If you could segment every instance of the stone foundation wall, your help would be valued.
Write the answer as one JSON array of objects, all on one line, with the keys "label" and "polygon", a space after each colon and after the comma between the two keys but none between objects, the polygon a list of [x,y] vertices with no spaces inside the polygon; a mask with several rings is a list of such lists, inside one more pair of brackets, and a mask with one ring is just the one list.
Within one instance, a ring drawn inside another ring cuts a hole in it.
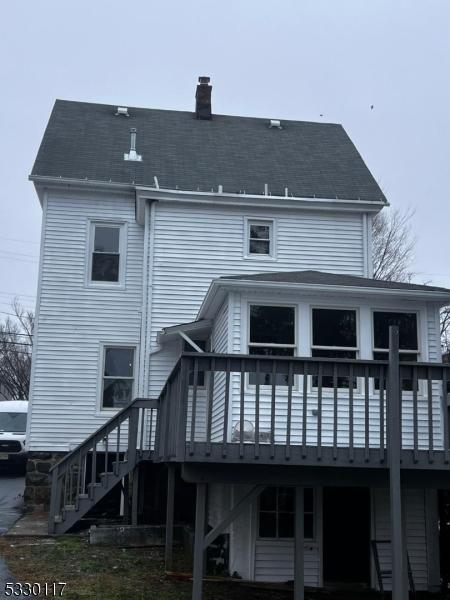
[{"label": "stone foundation wall", "polygon": [[51,483],[51,478],[50,469],[65,456],[65,452],[29,452],[28,457],[25,483],[24,502],[26,508],[33,508],[37,506],[42,506],[47,509],[50,503]]}]

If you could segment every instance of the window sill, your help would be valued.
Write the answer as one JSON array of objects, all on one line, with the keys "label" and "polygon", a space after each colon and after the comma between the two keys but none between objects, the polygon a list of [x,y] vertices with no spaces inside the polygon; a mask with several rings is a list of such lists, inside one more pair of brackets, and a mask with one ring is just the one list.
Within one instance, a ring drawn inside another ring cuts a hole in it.
[{"label": "window sill", "polygon": [[124,283],[116,282],[94,282],[90,281],[85,284],[85,288],[89,289],[106,290],[112,290],[123,291],[127,288]]},{"label": "window sill", "polygon": [[276,256],[263,254],[246,254],[248,255],[244,255],[244,259],[249,260],[258,260],[271,261],[275,261],[277,260]]}]

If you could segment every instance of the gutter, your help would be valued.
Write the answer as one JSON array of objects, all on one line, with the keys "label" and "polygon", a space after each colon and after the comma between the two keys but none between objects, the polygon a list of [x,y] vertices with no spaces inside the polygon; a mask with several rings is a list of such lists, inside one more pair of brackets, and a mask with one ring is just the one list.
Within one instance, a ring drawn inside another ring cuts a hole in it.
[{"label": "gutter", "polygon": [[261,194],[231,193],[220,191],[216,192],[212,191],[205,192],[192,190],[184,190],[136,185],[133,181],[125,184],[119,182],[47,176],[35,175],[30,175],[28,179],[38,186],[55,186],[65,185],[74,189],[79,188],[113,189],[135,192],[136,196],[136,217],[139,224],[143,225],[145,221],[145,201],[150,200],[161,200],[220,205],[235,205],[244,207],[299,208],[305,208],[317,210],[327,210],[331,208],[342,210],[365,213],[370,212],[376,213],[389,204],[382,200],[365,201],[350,199],[285,196]]}]

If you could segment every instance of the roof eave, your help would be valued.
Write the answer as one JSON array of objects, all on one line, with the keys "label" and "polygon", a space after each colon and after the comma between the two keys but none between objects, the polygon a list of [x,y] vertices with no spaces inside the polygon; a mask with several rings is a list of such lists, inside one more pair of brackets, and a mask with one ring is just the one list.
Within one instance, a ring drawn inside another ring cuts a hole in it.
[{"label": "roof eave", "polygon": [[352,286],[300,283],[246,280],[242,279],[236,280],[222,278],[213,280],[197,315],[197,319],[213,318],[215,310],[220,307],[227,292],[237,289],[246,290],[300,291],[305,292],[330,293],[340,293],[345,292],[351,295],[380,298],[380,297],[399,298],[421,301],[430,301],[443,306],[450,303],[450,293],[433,290],[413,290],[382,288],[375,288],[363,286]]}]

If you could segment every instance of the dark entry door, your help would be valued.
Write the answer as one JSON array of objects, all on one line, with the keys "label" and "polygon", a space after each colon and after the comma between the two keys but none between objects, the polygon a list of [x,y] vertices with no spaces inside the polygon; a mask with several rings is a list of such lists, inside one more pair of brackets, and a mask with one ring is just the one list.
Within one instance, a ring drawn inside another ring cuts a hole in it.
[{"label": "dark entry door", "polygon": [[370,583],[370,493],[368,488],[349,488],[331,487],[323,490],[323,571],[325,584],[330,583]]}]

